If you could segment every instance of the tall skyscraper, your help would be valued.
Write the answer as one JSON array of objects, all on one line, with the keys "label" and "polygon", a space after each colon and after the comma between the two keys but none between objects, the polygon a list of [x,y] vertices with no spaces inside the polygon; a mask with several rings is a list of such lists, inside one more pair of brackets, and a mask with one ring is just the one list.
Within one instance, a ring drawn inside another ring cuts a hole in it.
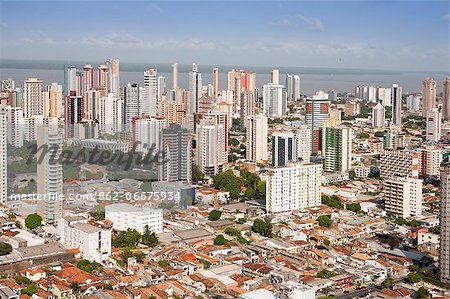
[{"label": "tall skyscraper", "polygon": [[256,110],[256,105],[255,96],[254,94],[247,91],[241,93],[240,114],[240,123],[241,127],[245,127],[245,122],[247,118],[248,117],[255,114]]},{"label": "tall skyscraper", "polygon": [[324,146],[325,164],[325,171],[337,171],[346,172],[351,169],[352,153],[352,129],[348,127],[344,126],[339,126],[335,127],[325,127],[325,142]]},{"label": "tall skyscraper", "polygon": [[152,150],[154,154],[162,150],[162,130],[167,127],[167,123],[164,119],[156,118],[143,118],[134,120],[133,133],[136,152],[144,154]]},{"label": "tall skyscraper", "polygon": [[104,91],[104,94],[107,94],[109,92],[110,88],[109,83],[110,85],[110,69],[108,66],[101,64],[103,65],[98,66],[97,81],[97,85],[98,89],[100,89]]},{"label": "tall skyscraper", "polygon": [[322,168],[321,164],[290,163],[287,167],[277,167],[269,168],[267,173],[266,190],[266,209],[268,213],[290,212],[295,210],[318,206],[321,204],[321,190]]},{"label": "tall skyscraper", "polygon": [[172,65],[172,89],[176,92],[178,88],[178,63],[176,63]]},{"label": "tall skyscraper", "polygon": [[306,101],[306,106],[305,121],[311,131],[311,138],[312,152],[316,153],[322,149],[322,131],[323,123],[329,120],[330,116],[330,101],[325,99],[321,99],[307,98]]},{"label": "tall skyscraper", "polygon": [[62,138],[57,126],[39,126],[37,129],[37,146],[38,150],[37,155],[37,193],[47,199],[45,200],[38,200],[37,205],[38,213],[46,222],[53,223],[57,222],[62,216],[62,208],[63,202],[56,196],[63,193],[63,168],[60,159],[62,151]]},{"label": "tall skyscraper", "polygon": [[298,75],[294,75],[293,78],[293,100],[299,100],[300,98],[300,77]]},{"label": "tall skyscraper", "polygon": [[450,77],[447,77],[443,82],[443,88],[442,107],[443,118],[448,119],[450,118]]},{"label": "tall skyscraper", "polygon": [[281,84],[280,83],[280,74],[278,69],[273,69],[271,73],[271,83],[277,85]]},{"label": "tall skyscraper", "polygon": [[30,117],[36,115],[43,115],[44,109],[43,98],[42,94],[43,86],[43,81],[39,79],[35,78],[30,78],[24,81],[24,94],[23,103],[24,117]]},{"label": "tall skyscraper", "polygon": [[7,135],[8,143],[17,148],[23,146],[24,136],[24,124],[25,126],[23,115],[23,110],[19,107],[14,107],[6,106],[7,112],[7,121],[8,125],[7,130]]},{"label": "tall skyscraper", "polygon": [[206,176],[211,177],[223,171],[223,167],[226,162],[224,158],[226,151],[226,144],[224,138],[225,133],[227,132],[225,126],[211,119],[204,119],[199,122],[196,131],[196,148],[197,150],[196,157],[199,168]]},{"label": "tall skyscraper", "polygon": [[274,132],[272,135],[272,161],[271,165],[274,167],[281,167],[286,166],[290,162],[297,162],[297,151],[296,146],[297,144],[296,137],[293,132]]},{"label": "tall skyscraper", "polygon": [[157,73],[155,69],[148,69],[144,74],[144,83],[145,93],[144,97],[145,101],[141,102],[142,114],[148,116],[153,117],[157,115],[157,95],[158,91],[157,80]]},{"label": "tall skyscraper", "polygon": [[435,146],[428,146],[428,145],[417,149],[419,154],[419,166],[420,174],[425,177],[425,176],[429,176],[440,177],[440,166],[443,159],[442,150]]},{"label": "tall skyscraper", "polygon": [[286,74],[286,80],[285,89],[286,87],[287,100],[292,100],[294,99],[293,88],[293,76],[289,74]]},{"label": "tall skyscraper", "polygon": [[263,106],[264,114],[269,117],[274,117],[281,116],[285,114],[287,109],[287,102],[284,96],[283,91],[283,86],[271,83],[270,83],[263,86]]},{"label": "tall skyscraper", "polygon": [[183,128],[177,124],[173,124],[168,128],[164,128],[162,131],[162,149],[164,153],[166,161],[162,167],[163,168],[161,181],[180,181],[188,183],[191,183],[192,179],[192,167],[191,144],[192,140],[191,133],[188,129]]},{"label": "tall skyscraper", "polygon": [[97,122],[99,118],[100,106],[99,108],[100,103],[100,99],[101,97],[100,93],[97,89],[93,88],[86,92],[85,98],[83,102],[84,102],[85,108],[84,106],[85,113],[84,118],[89,121],[92,121],[97,120]]},{"label": "tall skyscraper", "polygon": [[438,142],[441,138],[441,131],[442,115],[440,111],[439,111],[435,108],[434,108],[428,112],[426,116],[426,140],[429,141],[434,142]]},{"label": "tall skyscraper", "polygon": [[397,84],[393,84],[392,89],[392,94],[391,98],[392,106],[392,124],[400,126],[402,123],[401,114],[402,116],[402,87]]},{"label": "tall skyscraper", "polygon": [[422,213],[422,180],[406,177],[394,177],[384,181],[385,203],[385,209],[387,213],[399,217],[406,218],[414,216],[420,216]]},{"label": "tall skyscraper", "polygon": [[130,131],[133,118],[141,117],[141,106],[139,92],[139,88],[136,83],[132,84],[128,83],[124,88],[124,98],[125,120],[125,125],[128,131],[129,129]]},{"label": "tall skyscraper", "polygon": [[440,246],[439,263],[440,277],[442,282],[450,283],[450,175],[448,167],[441,174],[441,191],[442,191],[440,207]]},{"label": "tall skyscraper", "polygon": [[79,73],[76,67],[75,66],[71,66],[66,70],[67,74],[66,83],[65,94],[66,96],[70,94],[71,90],[72,91],[76,92],[76,94],[80,94],[81,90],[80,88],[82,84],[80,78]]},{"label": "tall skyscraper", "polygon": [[5,203],[7,199],[7,106],[0,103],[0,203]]},{"label": "tall skyscraper", "polygon": [[416,178],[418,178],[419,172],[419,155],[417,152],[413,152],[406,150],[384,150],[380,156],[380,176],[384,178],[389,178],[397,176]]},{"label": "tall skyscraper", "polygon": [[214,68],[213,71],[213,78],[214,94],[214,98],[217,99],[219,95],[219,70],[218,68]]},{"label": "tall skyscraper", "polygon": [[110,73],[109,92],[113,93],[116,96],[120,96],[120,63],[119,59],[115,58],[108,61],[107,64],[108,65],[110,69]]},{"label": "tall skyscraper", "polygon": [[267,143],[268,133],[268,120],[266,116],[262,115],[253,115],[247,117],[245,126],[246,130],[246,159],[250,161],[263,161],[268,159]]},{"label": "tall skyscraper", "polygon": [[375,128],[380,128],[384,127],[385,123],[385,109],[381,103],[378,103],[372,110],[372,126]]},{"label": "tall skyscraper", "polygon": [[114,134],[122,131],[124,122],[124,100],[119,97],[115,97],[113,93],[109,93],[107,97],[103,97],[100,99],[99,124],[100,130],[106,133],[110,134]]},{"label": "tall skyscraper", "polygon": [[422,87],[422,116],[427,117],[427,113],[436,107],[436,81],[432,78],[425,78],[427,79],[423,80]]},{"label": "tall skyscraper", "polygon": [[202,74],[198,72],[198,68],[196,64],[193,64],[193,66],[192,70],[189,74],[189,95],[188,112],[189,114],[193,114],[198,113],[199,104],[199,100],[201,96],[202,80],[201,75]]},{"label": "tall skyscraper", "polygon": [[70,138],[74,137],[74,132],[77,125],[81,123],[83,118],[84,105],[83,101],[83,97],[80,95],[76,95],[76,91],[71,91],[70,94],[66,97],[65,112],[66,138]]},{"label": "tall skyscraper", "polygon": [[94,67],[92,65],[88,64],[83,67],[82,76],[82,91],[81,95],[86,99],[86,95],[87,91],[95,87]]}]

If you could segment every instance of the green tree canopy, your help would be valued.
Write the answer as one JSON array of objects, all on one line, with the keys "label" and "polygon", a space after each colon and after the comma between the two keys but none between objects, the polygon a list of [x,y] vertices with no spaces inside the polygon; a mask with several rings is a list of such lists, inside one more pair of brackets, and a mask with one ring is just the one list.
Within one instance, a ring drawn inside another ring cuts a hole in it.
[{"label": "green tree canopy", "polygon": [[149,228],[147,224],[145,227],[144,233],[142,235],[141,240],[142,244],[143,244],[150,247],[154,247],[159,244],[159,242],[158,238],[155,233],[156,232],[152,232]]},{"label": "green tree canopy", "polygon": [[83,259],[84,260],[79,260],[76,265],[77,267],[78,268],[84,271],[91,273],[99,267],[98,263],[94,261],[91,262],[91,261]]},{"label": "green tree canopy", "polygon": [[272,224],[270,221],[266,221],[262,219],[258,218],[256,219],[255,219],[251,229],[255,232],[265,237],[267,237],[271,238],[272,236]]},{"label": "green tree canopy", "polygon": [[42,217],[36,213],[34,213],[29,215],[28,215],[25,220],[25,226],[29,229],[34,229],[42,225]]},{"label": "green tree canopy", "polygon": [[213,210],[209,213],[208,218],[211,221],[216,221],[220,219],[222,214],[222,212],[218,210]]},{"label": "green tree canopy", "polygon": [[324,227],[329,228],[331,227],[333,222],[330,217],[329,215],[322,215],[318,217],[317,220],[318,221],[320,226]]},{"label": "green tree canopy", "polygon": [[118,248],[129,247],[133,247],[137,246],[141,238],[141,236],[139,232],[134,229],[133,230],[129,229],[125,231],[121,231],[114,236],[112,240],[112,244],[113,246]]},{"label": "green tree canopy", "polygon": [[227,244],[227,240],[225,239],[223,235],[219,234],[219,236],[218,234],[214,240],[214,245],[225,245]]},{"label": "green tree canopy", "polygon": [[0,256],[3,256],[8,254],[12,252],[13,248],[12,247],[9,243],[4,242],[0,242]]},{"label": "green tree canopy", "polygon": [[420,287],[420,288],[415,291],[417,292],[415,292],[418,298],[424,299],[428,298],[429,294],[430,295],[429,291],[425,288],[424,287]]}]

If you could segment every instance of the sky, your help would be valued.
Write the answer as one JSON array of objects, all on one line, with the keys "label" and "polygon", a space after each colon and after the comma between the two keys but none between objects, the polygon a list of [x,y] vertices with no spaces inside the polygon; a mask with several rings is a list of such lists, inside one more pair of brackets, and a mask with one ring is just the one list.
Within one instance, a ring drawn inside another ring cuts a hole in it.
[{"label": "sky", "polygon": [[10,1],[0,0],[0,58],[5,59],[93,61],[116,57],[125,62],[162,63],[186,63],[257,66],[287,66],[430,71],[450,71],[450,1],[383,1],[379,0],[321,1],[227,1],[163,1]]}]

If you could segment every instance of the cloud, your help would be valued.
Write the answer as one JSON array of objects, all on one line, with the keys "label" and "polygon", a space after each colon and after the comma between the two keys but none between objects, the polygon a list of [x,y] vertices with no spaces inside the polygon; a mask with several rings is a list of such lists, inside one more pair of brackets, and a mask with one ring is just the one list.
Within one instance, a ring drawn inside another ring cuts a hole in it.
[{"label": "cloud", "polygon": [[295,14],[297,15],[282,18],[272,22],[272,24],[280,26],[301,27],[305,27],[311,30],[320,31],[324,31],[325,27],[323,23],[320,19],[316,17],[306,16],[302,14]]}]

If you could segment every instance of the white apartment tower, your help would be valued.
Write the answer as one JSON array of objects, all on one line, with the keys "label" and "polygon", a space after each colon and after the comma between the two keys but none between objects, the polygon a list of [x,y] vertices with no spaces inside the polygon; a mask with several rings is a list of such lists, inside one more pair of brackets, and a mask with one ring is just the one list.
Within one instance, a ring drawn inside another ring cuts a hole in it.
[{"label": "white apartment tower", "polygon": [[434,142],[438,142],[441,138],[441,133],[442,115],[440,111],[439,111],[435,108],[434,108],[427,112],[426,117],[426,140],[429,141]]},{"label": "white apartment tower", "polygon": [[63,193],[63,168],[60,159],[62,151],[62,137],[58,130],[58,126],[39,126],[37,129],[37,146],[38,150],[37,155],[37,193],[47,199],[37,201],[38,212],[46,222],[53,223],[57,222],[62,217],[62,210],[63,202],[56,197],[54,197]]},{"label": "white apartment tower", "polygon": [[440,244],[439,265],[441,280],[442,281],[450,284],[450,177],[449,170],[447,169],[441,173],[441,192],[442,190],[440,209]]},{"label": "white apartment tower", "polygon": [[373,108],[372,113],[372,124],[373,128],[383,128],[385,125],[385,109],[381,103],[379,103]]},{"label": "white apartment tower", "polygon": [[426,78],[422,83],[422,116],[427,117],[428,113],[434,109],[436,105],[436,81],[432,78]]},{"label": "white apartment tower", "polygon": [[204,119],[206,120],[201,120],[197,127],[196,133],[197,151],[196,157],[198,166],[203,173],[208,176],[211,177],[223,171],[224,164],[226,163],[225,157],[226,149],[226,144],[224,136],[226,132],[226,126],[211,119]]},{"label": "white apartment tower", "polygon": [[250,161],[263,161],[268,159],[267,143],[268,127],[268,121],[266,116],[262,115],[253,115],[246,118],[246,159]]},{"label": "white apartment tower", "polygon": [[0,203],[5,203],[7,199],[7,105],[0,105]]},{"label": "white apartment tower", "polygon": [[266,184],[266,209],[268,213],[272,213],[289,212],[293,210],[302,209],[309,207],[319,206],[321,203],[321,188],[322,168],[321,164],[290,163],[287,167],[276,167],[268,169]]},{"label": "white apartment tower", "polygon": [[189,95],[188,112],[189,114],[193,114],[198,113],[199,103],[199,99],[201,98],[202,80],[201,73],[198,72],[198,66],[195,64],[193,64],[193,68],[191,72],[189,74]]},{"label": "white apartment tower", "polygon": [[43,115],[44,111],[43,97],[42,93],[43,89],[43,81],[39,79],[35,78],[30,78],[24,81],[24,92],[23,103],[24,117],[30,117],[36,115]]},{"label": "white apartment tower", "polygon": [[386,212],[397,217],[407,218],[414,216],[418,216],[422,214],[422,179],[417,179],[405,177],[394,177],[389,179],[385,180],[384,184],[385,200],[385,208]]},{"label": "white apartment tower", "polygon": [[119,97],[115,97],[113,93],[109,93],[107,97],[102,97],[100,100],[99,126],[102,131],[109,134],[114,134],[123,131],[124,113],[124,100]]},{"label": "white apartment tower", "polygon": [[145,92],[144,101],[141,103],[142,107],[142,114],[152,117],[157,115],[157,97],[158,90],[157,77],[157,73],[155,69],[148,69],[144,74],[144,84]]},{"label": "white apartment tower", "polygon": [[401,125],[402,123],[401,114],[402,116],[402,87],[397,84],[393,84],[391,93],[392,111],[392,124],[395,125]]},{"label": "white apartment tower", "polygon": [[284,96],[283,91],[284,86],[276,84],[270,83],[263,86],[263,110],[265,115],[269,117],[274,117],[281,116],[285,114],[287,109],[287,102]]},{"label": "white apartment tower", "polygon": [[338,126],[334,127],[328,127],[324,128],[325,140],[324,144],[325,162],[325,171],[338,171],[345,172],[349,171],[351,167],[352,155],[352,129],[348,127],[344,126]]}]

